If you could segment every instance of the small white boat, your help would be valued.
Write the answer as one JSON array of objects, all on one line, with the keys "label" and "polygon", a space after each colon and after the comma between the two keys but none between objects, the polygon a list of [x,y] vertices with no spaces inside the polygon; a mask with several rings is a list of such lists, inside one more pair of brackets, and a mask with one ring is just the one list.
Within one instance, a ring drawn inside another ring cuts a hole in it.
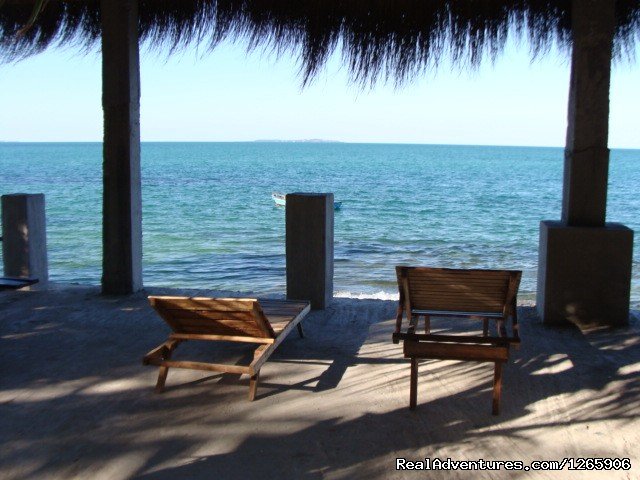
[{"label": "small white boat", "polygon": [[[275,192],[274,191],[271,195],[274,202],[278,207],[286,207],[286,195],[281,193]],[[334,200],[334,210],[340,210],[342,206],[342,202],[335,202]]]},{"label": "small white boat", "polygon": [[285,194],[277,193],[275,192],[271,195],[277,207],[285,207],[286,205],[286,198]]}]

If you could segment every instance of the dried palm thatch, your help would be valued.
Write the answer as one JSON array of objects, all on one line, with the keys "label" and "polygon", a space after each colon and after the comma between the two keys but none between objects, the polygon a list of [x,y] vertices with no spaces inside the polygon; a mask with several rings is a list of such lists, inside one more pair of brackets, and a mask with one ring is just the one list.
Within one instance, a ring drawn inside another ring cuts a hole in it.
[{"label": "dried palm thatch", "polygon": [[[250,48],[265,47],[280,53],[290,50],[300,57],[304,82],[315,76],[332,53],[340,50],[354,80],[365,83],[381,79],[391,79],[399,83],[409,80],[447,58],[462,67],[475,66],[485,59],[493,60],[502,50],[509,36],[529,39],[533,56],[543,54],[554,45],[566,51],[571,41],[571,0],[139,0],[141,40],[150,46],[168,48],[173,52],[195,42],[214,48],[222,39],[246,40]],[[20,29],[28,23],[37,0],[0,0],[0,60],[17,60],[41,51],[49,46],[73,45],[87,50],[100,43],[100,0],[48,0],[33,25],[20,34]],[[616,0],[617,23],[614,47],[616,58],[632,58],[640,36],[640,0]]]}]

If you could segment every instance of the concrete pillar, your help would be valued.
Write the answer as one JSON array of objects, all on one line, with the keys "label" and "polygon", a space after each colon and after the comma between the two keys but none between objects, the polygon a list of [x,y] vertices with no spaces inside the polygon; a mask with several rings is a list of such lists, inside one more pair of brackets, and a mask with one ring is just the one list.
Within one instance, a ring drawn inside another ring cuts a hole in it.
[{"label": "concrete pillar", "polygon": [[629,322],[630,286],[632,269],[633,231],[623,225],[611,223],[602,228],[584,227],[567,227],[563,222],[541,221],[537,293],[536,303],[539,315],[546,324],[562,324],[573,323],[583,326],[622,325]]},{"label": "concrete pillar", "polygon": [[615,18],[615,2],[604,2],[600,0],[574,0],[572,7],[572,27],[573,43],[568,114],[567,142],[565,152],[562,215],[562,222],[541,221],[536,308],[545,324],[565,324],[569,322],[584,326],[628,324],[633,240],[633,231],[622,225],[605,223],[609,160],[608,139],[610,74]]},{"label": "concrete pillar", "polygon": [[286,255],[287,299],[310,300],[312,309],[323,309],[332,301],[333,295],[334,231],[334,197],[332,193],[294,193],[286,195]]},{"label": "concrete pillar", "polygon": [[604,2],[600,0],[573,0],[572,16],[573,42],[568,112],[568,123],[565,154],[563,193],[562,220],[568,226],[588,226],[601,227],[605,224],[609,157],[608,136],[610,75],[615,18],[615,2]]},{"label": "concrete pillar", "polygon": [[2,196],[2,221],[4,276],[10,277],[37,278],[39,282],[34,288],[46,288],[48,280],[48,268],[46,238],[45,198],[43,194],[12,194]]},{"label": "concrete pillar", "polygon": [[103,168],[103,266],[102,289],[104,294],[127,294],[142,289],[142,210],[140,164],[140,90],[138,24],[138,2],[134,0],[101,0],[103,105],[104,119]]}]

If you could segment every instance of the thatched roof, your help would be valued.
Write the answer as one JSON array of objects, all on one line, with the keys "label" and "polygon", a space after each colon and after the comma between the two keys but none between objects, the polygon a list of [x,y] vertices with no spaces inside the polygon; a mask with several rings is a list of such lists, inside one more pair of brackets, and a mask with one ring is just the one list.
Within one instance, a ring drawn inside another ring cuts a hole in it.
[{"label": "thatched roof", "polygon": [[[354,79],[363,82],[387,77],[401,82],[437,65],[442,58],[451,58],[459,66],[474,66],[484,59],[493,59],[503,48],[509,36],[529,39],[533,55],[544,53],[554,44],[564,50],[571,42],[571,0],[140,0],[140,38],[149,45],[177,50],[197,41],[213,47],[226,38],[247,40],[251,47],[265,46],[279,52],[290,50],[300,57],[305,80],[313,77],[336,48],[340,49]],[[49,0],[33,26],[22,35],[16,33],[28,22],[35,0],[0,0],[0,59],[15,60],[41,51],[47,47],[72,44],[82,48],[90,48],[99,43],[100,29],[99,0]],[[617,0],[616,58],[629,57],[640,39],[640,0]]]}]

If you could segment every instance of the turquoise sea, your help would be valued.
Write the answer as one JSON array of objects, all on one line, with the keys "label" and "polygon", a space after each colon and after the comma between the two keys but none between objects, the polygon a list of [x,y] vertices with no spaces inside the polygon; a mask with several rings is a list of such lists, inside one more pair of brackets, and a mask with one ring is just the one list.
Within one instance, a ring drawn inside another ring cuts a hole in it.
[{"label": "turquoise sea", "polygon": [[[451,267],[521,268],[524,272],[520,299],[535,298],[539,222],[543,219],[559,220],[561,209],[563,151],[559,148],[368,144],[255,142],[251,143],[144,143],[142,147],[143,198],[144,284],[272,293],[285,291],[284,211],[269,198],[272,191],[334,192],[336,200],[343,202],[343,209],[335,214],[335,293],[340,296],[368,296],[386,298],[396,293],[394,266],[399,263]],[[101,143],[0,143],[0,194],[21,192],[46,194],[50,276],[53,281],[99,284],[101,272]],[[623,223],[640,232],[640,150],[612,150],[607,220]],[[632,305],[640,305],[640,243],[636,237],[633,268]]]}]

